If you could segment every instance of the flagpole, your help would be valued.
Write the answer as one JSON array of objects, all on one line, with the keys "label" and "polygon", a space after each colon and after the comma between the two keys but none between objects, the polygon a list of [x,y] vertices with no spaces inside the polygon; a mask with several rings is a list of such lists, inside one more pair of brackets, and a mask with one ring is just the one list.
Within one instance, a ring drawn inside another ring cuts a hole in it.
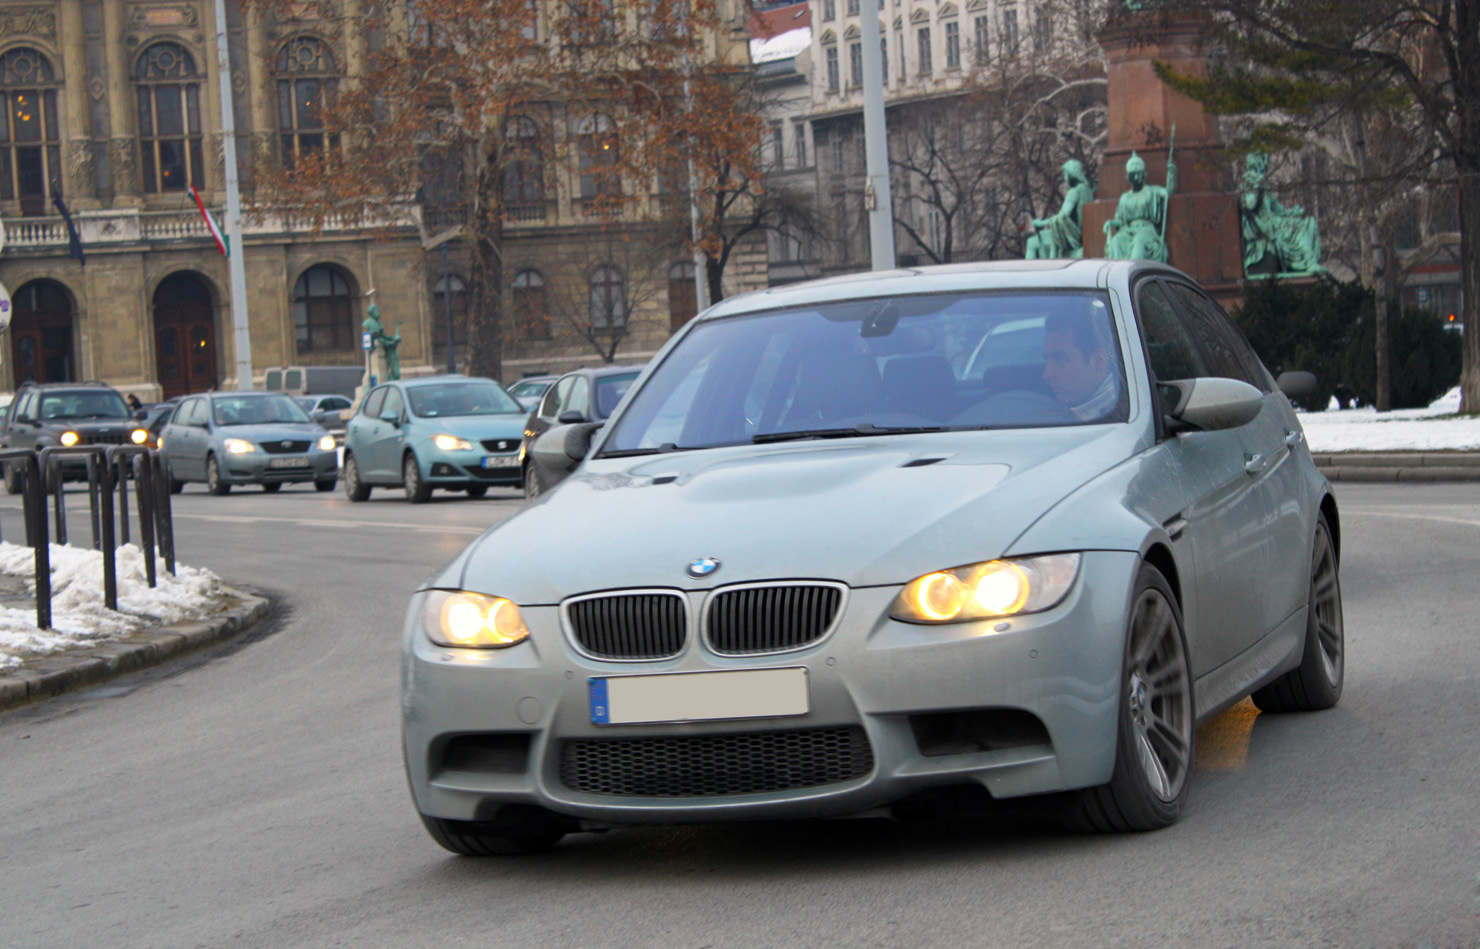
[{"label": "flagpole", "polygon": [[215,0],[216,35],[221,122],[227,203],[226,210],[226,227],[236,376],[238,389],[249,390],[253,388],[253,378],[249,321],[245,288],[244,251],[241,229],[241,209],[233,102],[231,94],[231,73],[225,0]]}]

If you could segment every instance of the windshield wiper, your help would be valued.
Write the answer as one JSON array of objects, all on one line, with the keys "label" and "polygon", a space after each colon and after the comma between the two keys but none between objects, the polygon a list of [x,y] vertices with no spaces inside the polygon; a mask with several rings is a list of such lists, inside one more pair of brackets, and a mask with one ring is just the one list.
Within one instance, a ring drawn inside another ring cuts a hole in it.
[{"label": "windshield wiper", "polygon": [[766,433],[753,435],[751,439],[752,443],[761,444],[796,440],[840,438],[935,432],[944,431],[944,426],[877,426],[871,423],[865,422],[850,428],[822,429]]},{"label": "windshield wiper", "polygon": [[689,449],[681,447],[673,443],[665,443],[659,446],[639,448],[602,451],[599,457],[606,458],[618,458],[667,453]]}]

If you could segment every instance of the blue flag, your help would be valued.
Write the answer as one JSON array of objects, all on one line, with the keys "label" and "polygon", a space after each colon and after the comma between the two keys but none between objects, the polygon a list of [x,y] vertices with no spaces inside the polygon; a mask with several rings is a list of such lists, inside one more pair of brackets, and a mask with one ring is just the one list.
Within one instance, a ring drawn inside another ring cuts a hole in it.
[{"label": "blue flag", "polygon": [[85,265],[85,258],[80,236],[67,206],[59,194],[53,193],[52,200],[66,224],[69,238],[69,254],[78,260],[80,264]]}]

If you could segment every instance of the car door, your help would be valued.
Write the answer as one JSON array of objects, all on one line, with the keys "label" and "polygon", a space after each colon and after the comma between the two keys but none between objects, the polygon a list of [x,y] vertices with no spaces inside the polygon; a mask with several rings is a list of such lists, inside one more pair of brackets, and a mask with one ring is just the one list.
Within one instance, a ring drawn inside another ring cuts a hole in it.
[{"label": "car door", "polygon": [[[1263,611],[1252,603],[1264,582],[1268,564],[1262,538],[1268,516],[1265,500],[1244,465],[1251,448],[1245,426],[1231,430],[1179,432],[1171,441],[1183,477],[1187,503],[1178,520],[1182,522],[1182,539],[1191,549],[1195,598],[1187,618],[1188,633],[1196,641],[1192,652],[1194,676],[1201,676],[1228,661],[1257,638],[1265,621]],[[1216,375],[1160,280],[1145,280],[1136,288],[1137,306],[1154,383]]]},{"label": "car door", "polygon": [[5,446],[9,448],[35,449],[37,427],[34,423],[36,415],[37,392],[32,389],[23,391],[11,408],[7,421],[5,436]]},{"label": "car door", "polygon": [[204,476],[204,460],[207,438],[204,426],[208,407],[204,398],[190,398],[181,403],[164,431],[165,451],[173,477],[182,480],[201,480]]},{"label": "car door", "polygon": [[1258,601],[1264,609],[1264,627],[1267,632],[1305,604],[1310,545],[1315,525],[1307,521],[1308,506],[1302,502],[1304,480],[1292,449],[1300,445],[1304,437],[1284,395],[1274,386],[1269,374],[1237,328],[1217,304],[1193,285],[1179,281],[1166,281],[1174,303],[1202,348],[1212,374],[1247,382],[1262,391],[1264,404],[1256,419],[1241,430],[1247,442],[1245,468],[1266,506],[1268,519],[1260,533],[1261,558],[1270,567]]},{"label": "car door", "polygon": [[[385,427],[376,444],[376,462],[378,469],[384,471],[388,480],[394,483],[401,483],[402,459],[405,452],[408,429],[404,398],[401,390],[395,386],[388,386],[377,423]],[[397,421],[389,422],[383,420],[393,415]]]},{"label": "car door", "polygon": [[362,404],[361,412],[351,420],[346,443],[355,455],[360,479],[368,483],[384,483],[387,479],[383,463],[376,460],[384,454],[381,441],[395,433],[395,429],[380,419],[389,386],[381,386],[371,391]]}]

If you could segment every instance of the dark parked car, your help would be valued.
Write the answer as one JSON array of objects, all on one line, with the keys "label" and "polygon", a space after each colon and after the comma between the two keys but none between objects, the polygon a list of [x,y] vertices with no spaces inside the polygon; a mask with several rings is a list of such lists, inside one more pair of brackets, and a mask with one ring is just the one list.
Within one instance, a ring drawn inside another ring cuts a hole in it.
[{"label": "dark parked car", "polygon": [[523,481],[525,496],[530,499],[555,486],[565,475],[537,463],[530,450],[534,440],[555,425],[603,421],[610,415],[642,370],[641,365],[577,369],[561,377],[549,388],[525,424],[521,456],[523,460]]},{"label": "dark parked car", "polygon": [[[80,383],[26,383],[21,386],[11,403],[0,428],[0,447],[39,450],[51,446],[71,447],[93,445],[144,444],[148,434],[135,418],[123,398],[115,389],[102,382]],[[8,464],[5,471],[6,492],[18,495],[22,489],[20,465]],[[63,462],[63,479],[70,480],[86,476],[86,464],[82,459]]]}]

